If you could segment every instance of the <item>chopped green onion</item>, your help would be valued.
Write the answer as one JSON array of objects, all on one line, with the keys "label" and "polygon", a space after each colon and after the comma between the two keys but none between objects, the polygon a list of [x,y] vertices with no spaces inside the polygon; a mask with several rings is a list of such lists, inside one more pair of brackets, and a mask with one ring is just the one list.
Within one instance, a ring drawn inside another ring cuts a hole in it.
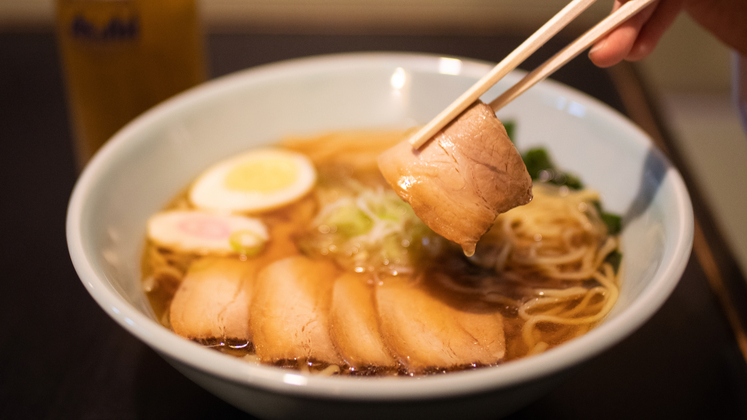
[{"label": "chopped green onion", "polygon": [[361,210],[353,204],[340,207],[327,216],[324,221],[325,224],[335,226],[338,233],[348,238],[364,234],[370,231],[373,225],[372,220]]},{"label": "chopped green onion", "polygon": [[417,217],[411,207],[399,198],[393,190],[364,188],[358,189],[350,189],[344,194],[338,195],[334,201],[329,201],[320,212],[323,216],[316,220],[299,243],[303,253],[334,258],[340,265],[364,271],[370,270],[388,273],[395,273],[412,266],[421,252],[436,253],[442,246],[435,233],[426,227]]},{"label": "chopped green onion", "polygon": [[247,256],[253,256],[259,253],[263,249],[266,239],[254,231],[248,230],[238,230],[229,235],[229,242],[233,250]]},{"label": "chopped green onion", "polygon": [[389,220],[397,222],[409,217],[408,213],[412,211],[410,206],[399,198],[393,199],[390,197],[386,197],[382,200],[378,200],[377,197],[367,201],[367,204],[371,211],[379,218],[383,220]]}]

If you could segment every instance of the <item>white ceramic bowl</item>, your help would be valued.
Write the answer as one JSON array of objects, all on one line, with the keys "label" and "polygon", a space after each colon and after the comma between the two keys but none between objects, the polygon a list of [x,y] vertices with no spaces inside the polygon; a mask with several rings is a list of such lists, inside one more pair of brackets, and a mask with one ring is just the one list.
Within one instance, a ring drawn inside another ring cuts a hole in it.
[{"label": "white ceramic bowl", "polygon": [[[406,128],[425,123],[491,68],[485,63],[426,55],[400,54],[345,54],[289,61],[250,69],[204,84],[158,106],[125,127],[96,155],[77,182],[68,208],[67,233],[71,257],[83,284],[103,309],[122,326],[154,349],[185,375],[228,402],[259,417],[390,418],[429,417],[433,418],[498,416],[513,411],[554,387],[571,368],[614,345],[643,324],[663,303],[677,283],[686,265],[692,244],[693,218],[689,198],[680,176],[639,129],[610,108],[578,92],[554,82],[542,82],[500,112],[499,117],[517,120],[517,146],[546,145],[560,167],[574,171],[590,186],[601,191],[606,207],[624,215],[623,248],[623,278],[619,302],[607,319],[590,333],[546,353],[495,367],[421,378],[384,378],[314,377],[266,366],[253,366],[175,336],[152,319],[140,283],[140,259],[144,242],[146,219],[160,208],[203,169],[224,157],[292,135],[311,135],[337,130],[364,128]],[[511,74],[484,96],[490,100],[519,78],[520,74]]]}]

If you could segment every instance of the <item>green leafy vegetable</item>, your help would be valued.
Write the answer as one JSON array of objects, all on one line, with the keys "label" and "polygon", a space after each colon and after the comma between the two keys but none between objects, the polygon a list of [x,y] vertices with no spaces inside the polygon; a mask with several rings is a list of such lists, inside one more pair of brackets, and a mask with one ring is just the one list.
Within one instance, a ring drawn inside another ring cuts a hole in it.
[{"label": "green leafy vegetable", "polygon": [[617,273],[619,269],[622,259],[622,253],[617,250],[616,250],[607,255],[607,256],[604,261],[605,263],[609,263],[612,267],[615,273]]},{"label": "green leafy vegetable", "polygon": [[[571,189],[578,190],[583,189],[584,187],[579,177],[570,173],[561,171],[553,164],[546,149],[540,147],[527,150],[522,156],[522,158],[532,179],[550,183],[556,185],[565,186]],[[516,123],[512,120],[502,122],[511,141],[514,142],[514,136],[516,128]]]},{"label": "green leafy vegetable", "polygon": [[602,220],[606,225],[608,229],[608,233],[611,235],[617,235],[621,230],[622,225],[622,221],[621,216],[606,212],[604,212],[600,215]]},{"label": "green leafy vegetable", "polygon": [[544,148],[537,148],[526,151],[522,156],[522,158],[532,179],[538,179],[542,171],[547,170],[554,170],[554,166],[550,160],[548,153]]},{"label": "green leafy vegetable", "polygon": [[502,122],[505,129],[508,135],[509,139],[513,142],[513,140],[515,132],[516,125],[515,121],[511,120],[507,121]]},{"label": "green leafy vegetable", "polygon": [[605,211],[599,201],[594,201],[593,203],[598,213],[600,218],[605,224],[607,228],[609,235],[615,235],[619,234],[622,228],[622,217],[619,215]]},{"label": "green leafy vegetable", "polygon": [[561,186],[565,186],[571,189],[578,190],[583,189],[583,185],[580,178],[572,174],[558,170],[551,160],[546,149],[540,147],[527,150],[522,156],[528,172],[533,180],[537,180]]}]

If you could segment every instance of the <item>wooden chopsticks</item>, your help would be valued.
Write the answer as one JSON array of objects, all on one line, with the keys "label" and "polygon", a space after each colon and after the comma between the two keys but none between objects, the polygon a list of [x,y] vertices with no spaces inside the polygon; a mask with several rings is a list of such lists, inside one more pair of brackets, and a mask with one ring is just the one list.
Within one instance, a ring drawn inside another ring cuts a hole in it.
[{"label": "wooden chopsticks", "polygon": [[[488,73],[427,124],[410,137],[409,141],[415,150],[419,148],[483,94],[572,21],[597,0],[574,0],[565,7],[505,58]],[[630,0],[618,9],[537,68],[489,104],[495,112],[500,109],[540,81],[547,77],[619,25],[656,0]]]}]

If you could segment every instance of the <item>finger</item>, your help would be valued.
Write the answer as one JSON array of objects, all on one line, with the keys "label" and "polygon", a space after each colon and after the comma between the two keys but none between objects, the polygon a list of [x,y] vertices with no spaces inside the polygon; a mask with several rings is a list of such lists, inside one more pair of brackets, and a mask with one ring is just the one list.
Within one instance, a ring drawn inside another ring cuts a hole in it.
[{"label": "finger", "polygon": [[625,59],[629,61],[637,61],[642,59],[649,55],[655,48],[664,33],[672,24],[684,7],[684,0],[667,0],[660,3],[649,20],[645,23],[636,40]]},{"label": "finger", "polygon": [[[658,5],[661,1],[656,1],[623,23],[611,32],[604,38],[597,42],[589,53],[589,57],[594,64],[600,67],[609,67],[621,61],[629,54],[635,43],[639,33],[644,25],[650,18]],[[626,0],[616,0],[613,8],[613,12],[620,8]]]},{"label": "finger", "polygon": [[[611,33],[600,39],[594,44],[589,52],[589,58],[594,64],[600,67],[608,67],[612,64],[608,64],[611,60],[609,59],[611,50],[607,46],[607,41]],[[610,14],[611,14],[620,8],[625,0],[615,0]]]}]

